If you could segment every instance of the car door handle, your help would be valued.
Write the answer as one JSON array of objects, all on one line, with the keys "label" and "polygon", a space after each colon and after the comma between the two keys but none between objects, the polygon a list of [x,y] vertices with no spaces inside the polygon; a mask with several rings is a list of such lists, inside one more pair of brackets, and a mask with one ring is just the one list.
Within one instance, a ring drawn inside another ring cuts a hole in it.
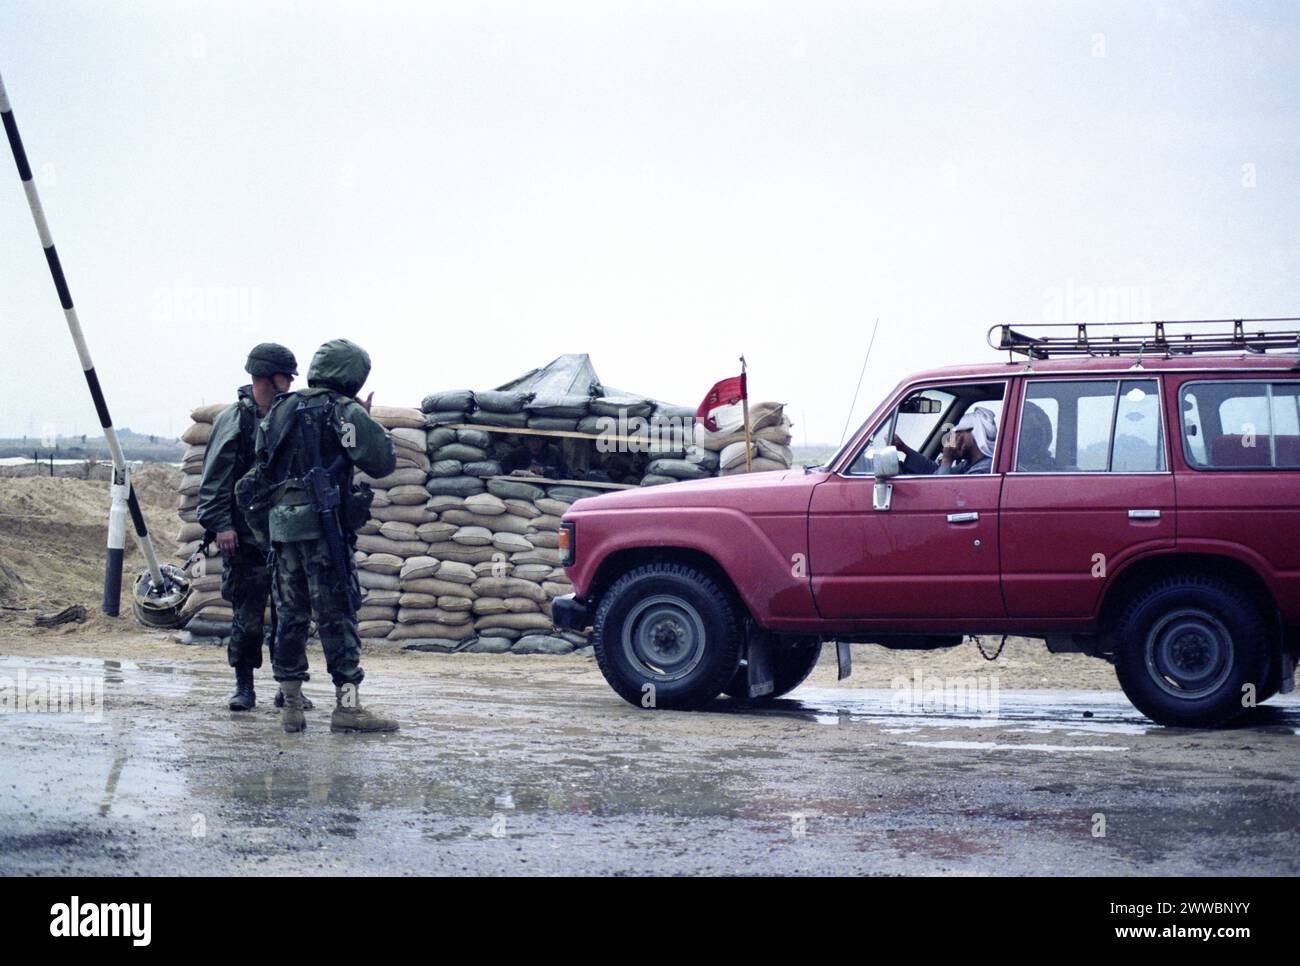
[{"label": "car door handle", "polygon": [[952,524],[975,522],[979,520],[979,512],[963,512],[961,513],[952,513],[947,515],[947,521]]},{"label": "car door handle", "polygon": [[1158,509],[1130,509],[1128,512],[1128,518],[1132,520],[1156,520],[1161,518],[1161,511]]}]

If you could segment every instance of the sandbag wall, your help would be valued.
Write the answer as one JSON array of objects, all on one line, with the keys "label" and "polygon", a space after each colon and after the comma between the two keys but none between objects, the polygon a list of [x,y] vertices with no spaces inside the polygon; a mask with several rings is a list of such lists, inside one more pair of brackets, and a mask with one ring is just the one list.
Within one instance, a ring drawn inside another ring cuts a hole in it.
[{"label": "sandbag wall", "polygon": [[[599,488],[521,478],[501,479],[510,434],[491,430],[529,428],[598,434],[613,427],[650,427],[649,459],[642,486],[746,471],[741,427],[713,433],[693,424],[691,411],[642,399],[611,396],[539,400],[527,393],[458,391],[430,394],[419,409],[373,406],[372,416],[389,431],[398,458],[394,472],[378,480],[358,471],[355,478],[374,489],[371,519],[357,534],[356,559],[363,600],[358,615],[360,637],[371,642],[388,641],[408,648],[439,651],[564,653],[587,643],[582,635],[554,630],[550,617],[550,600],[573,589],[560,566],[557,529],[562,515],[574,501],[606,491]],[[222,405],[198,408],[182,440],[188,444],[183,459],[178,556],[187,558],[203,535],[194,513],[203,457],[212,422]],[[186,608],[187,628],[195,637],[228,637],[232,611],[220,595],[220,557],[211,557]],[[779,403],[751,405],[755,471],[790,466],[789,424]],[[655,421],[685,427],[685,434],[655,433]]]},{"label": "sandbag wall", "polygon": [[[181,561],[187,560],[201,544],[204,529],[197,521],[197,503],[204,457],[213,421],[227,404],[211,404],[191,411],[192,423],[180,437],[186,448],[182,455],[182,478],[179,487],[179,513],[181,524],[176,537],[178,544],[176,554]],[[209,555],[192,566],[190,572],[193,579],[192,592],[182,612],[186,629],[196,638],[228,638],[233,614],[230,604],[220,595],[222,559],[213,546],[209,548]]]}]

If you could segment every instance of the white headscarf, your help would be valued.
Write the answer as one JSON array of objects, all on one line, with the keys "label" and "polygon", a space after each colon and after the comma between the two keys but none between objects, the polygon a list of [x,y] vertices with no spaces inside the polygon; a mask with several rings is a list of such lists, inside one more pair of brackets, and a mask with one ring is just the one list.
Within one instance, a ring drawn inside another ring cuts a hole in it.
[{"label": "white headscarf", "polygon": [[977,447],[984,456],[992,458],[996,434],[996,419],[992,411],[982,406],[972,406],[965,413],[954,429],[970,431]]}]

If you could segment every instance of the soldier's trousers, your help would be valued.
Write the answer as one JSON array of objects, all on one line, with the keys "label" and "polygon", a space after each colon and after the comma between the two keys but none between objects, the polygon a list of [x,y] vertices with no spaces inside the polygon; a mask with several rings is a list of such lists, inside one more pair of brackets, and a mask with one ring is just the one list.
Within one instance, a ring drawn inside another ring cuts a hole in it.
[{"label": "soldier's trousers", "polygon": [[[276,680],[309,680],[306,644],[310,620],[314,615],[323,647],[327,668],[335,685],[359,684],[364,676],[360,663],[360,643],[355,616],[349,614],[345,597],[336,591],[328,547],[324,539],[275,544],[273,592],[276,606],[278,630],[273,650],[273,673]],[[355,580],[355,566],[349,554],[350,579]]]},{"label": "soldier's trousers", "polygon": [[271,592],[272,577],[263,552],[248,540],[241,540],[233,554],[223,554],[222,596],[231,603],[234,612],[228,649],[228,662],[233,667],[245,666],[259,669],[262,664],[262,647],[264,636],[264,611]]}]

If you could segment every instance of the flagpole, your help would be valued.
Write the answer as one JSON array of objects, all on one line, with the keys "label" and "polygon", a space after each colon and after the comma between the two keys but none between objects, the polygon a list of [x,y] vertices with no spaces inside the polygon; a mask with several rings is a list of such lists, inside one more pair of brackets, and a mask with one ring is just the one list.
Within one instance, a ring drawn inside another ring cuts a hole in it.
[{"label": "flagpole", "polygon": [[751,451],[752,447],[748,401],[747,380],[747,367],[743,354],[740,358],[742,366],[741,380],[743,416],[743,422],[745,445],[746,473],[752,472],[752,456]]}]

